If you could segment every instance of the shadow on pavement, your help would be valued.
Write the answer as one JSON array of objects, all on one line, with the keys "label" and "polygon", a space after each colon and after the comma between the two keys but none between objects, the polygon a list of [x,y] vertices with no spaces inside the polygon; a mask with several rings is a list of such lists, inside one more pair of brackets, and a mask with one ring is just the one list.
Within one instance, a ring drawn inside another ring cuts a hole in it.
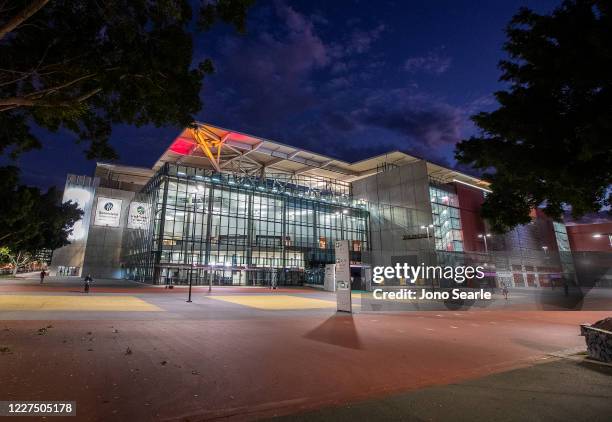
[{"label": "shadow on pavement", "polygon": [[313,330],[307,333],[304,337],[311,340],[352,349],[361,349],[362,347],[354,322],[352,315],[340,315],[336,314],[328,319]]}]

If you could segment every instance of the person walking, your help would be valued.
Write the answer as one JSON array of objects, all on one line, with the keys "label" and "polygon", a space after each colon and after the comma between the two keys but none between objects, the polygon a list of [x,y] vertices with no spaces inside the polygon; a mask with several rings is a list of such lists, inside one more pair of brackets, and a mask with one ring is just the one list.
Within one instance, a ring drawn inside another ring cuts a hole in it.
[{"label": "person walking", "polygon": [[90,274],[89,274],[85,277],[84,282],[84,293],[89,293],[91,282],[92,284],[93,280]]},{"label": "person walking", "polygon": [[40,273],[40,284],[43,284],[44,279],[46,275],[46,273],[43,268],[43,270]]},{"label": "person walking", "polygon": [[508,300],[508,292],[509,294],[508,288],[506,283],[503,283],[503,286],[502,293],[506,301]]}]

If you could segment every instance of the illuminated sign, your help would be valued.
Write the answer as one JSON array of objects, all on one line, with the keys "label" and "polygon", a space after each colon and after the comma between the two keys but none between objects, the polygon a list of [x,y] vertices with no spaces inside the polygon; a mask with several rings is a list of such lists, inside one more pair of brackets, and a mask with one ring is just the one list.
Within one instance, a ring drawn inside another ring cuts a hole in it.
[{"label": "illuminated sign", "polygon": [[120,227],[120,220],[122,205],[122,200],[103,197],[99,196],[98,199],[96,208],[94,224],[99,226]]},{"label": "illuminated sign", "polygon": [[131,202],[129,209],[127,227],[131,229],[146,229],[148,225],[150,212],[150,208],[147,203],[137,202]]}]

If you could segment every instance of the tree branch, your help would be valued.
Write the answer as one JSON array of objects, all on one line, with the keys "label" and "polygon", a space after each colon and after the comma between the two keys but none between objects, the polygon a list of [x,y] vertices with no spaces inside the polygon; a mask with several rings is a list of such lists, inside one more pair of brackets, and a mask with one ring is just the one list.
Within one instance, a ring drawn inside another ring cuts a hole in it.
[{"label": "tree branch", "polygon": [[75,79],[66,83],[29,94],[22,97],[12,97],[0,99],[0,111],[4,111],[18,107],[29,106],[52,107],[67,107],[82,102],[101,91],[101,88],[96,88],[76,98],[59,101],[47,101],[40,99],[48,94],[67,88],[77,83],[95,76],[95,74],[90,74]]},{"label": "tree branch", "polygon": [[2,241],[10,237],[11,236],[15,235],[16,233],[12,232],[14,233],[8,233],[3,236],[0,237],[0,241]]},{"label": "tree branch", "polygon": [[[32,93],[28,94],[23,97],[27,98],[39,98],[49,93],[61,90],[84,80],[89,79],[97,75],[95,74],[89,74],[74,79],[63,84],[48,88]],[[0,104],[2,104],[2,100],[0,100]]]},{"label": "tree branch", "polygon": [[0,40],[5,36],[16,28],[33,15],[39,10],[47,4],[50,0],[34,0],[30,5],[26,7],[20,12],[15,16],[8,21],[0,30]]}]

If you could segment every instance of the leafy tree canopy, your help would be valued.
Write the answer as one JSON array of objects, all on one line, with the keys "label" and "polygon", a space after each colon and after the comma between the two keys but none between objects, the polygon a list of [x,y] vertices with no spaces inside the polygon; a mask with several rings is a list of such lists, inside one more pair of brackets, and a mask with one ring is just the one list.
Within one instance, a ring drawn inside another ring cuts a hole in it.
[{"label": "leafy tree canopy", "polygon": [[14,167],[0,168],[0,220],[0,247],[8,250],[12,253],[33,254],[43,249],[55,249],[68,244],[68,237],[72,230],[73,224],[82,217],[83,211],[78,208],[77,204],[71,202],[61,203],[61,193],[54,188],[50,188],[47,192],[42,192],[38,189],[17,184],[18,178],[18,170]]},{"label": "leafy tree canopy", "polygon": [[229,23],[239,31],[244,31],[246,13],[253,0],[201,0],[195,14],[192,5],[198,2],[183,0],[110,0],[100,1],[78,0],[5,0],[0,3],[0,154],[9,152],[14,156],[24,151],[41,146],[41,141],[31,130],[33,124],[51,131],[63,129],[73,132],[79,141],[88,144],[87,157],[113,159],[116,154],[107,144],[113,124],[122,123],[139,126],[144,124],[188,126],[194,122],[193,115],[201,109],[200,91],[203,77],[214,70],[209,59],[193,63],[194,44],[191,36],[199,30],[207,30],[218,21]]},{"label": "leafy tree canopy", "polygon": [[486,172],[485,177],[491,181],[493,193],[486,198],[481,214],[490,221],[493,230],[502,232],[530,221],[529,211],[543,205],[546,214],[556,219],[561,219],[564,206],[570,206],[575,217],[610,205],[609,187],[612,183],[612,5],[608,0],[567,0],[550,15],[541,15],[522,8],[513,18],[507,28],[507,41],[504,47],[510,58],[500,62],[501,80],[508,83],[508,89],[494,93],[500,107],[496,111],[478,113],[471,118],[481,130],[480,134],[458,144],[456,155],[458,161]]}]

